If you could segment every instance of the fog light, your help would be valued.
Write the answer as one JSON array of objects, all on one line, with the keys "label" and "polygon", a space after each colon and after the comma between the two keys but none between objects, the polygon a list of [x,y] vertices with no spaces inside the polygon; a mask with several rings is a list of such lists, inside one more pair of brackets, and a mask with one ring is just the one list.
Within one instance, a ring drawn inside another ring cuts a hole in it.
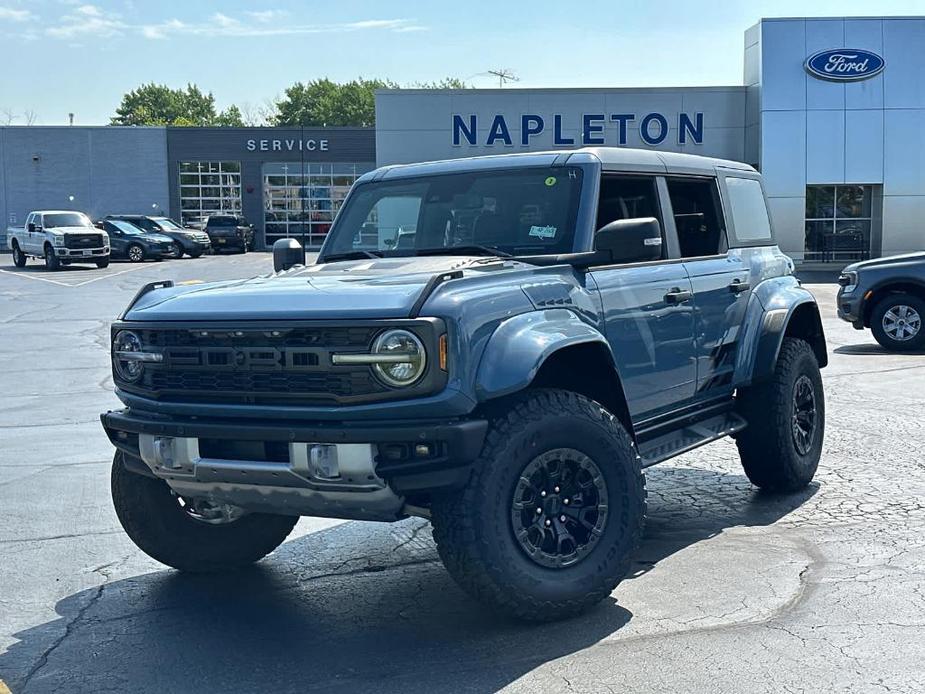
[{"label": "fog light", "polygon": [[327,445],[319,444],[311,446],[309,453],[309,459],[311,468],[311,472],[314,477],[324,479],[335,479],[340,477],[336,445]]},{"label": "fog light", "polygon": [[431,457],[433,449],[431,444],[424,443],[426,444],[417,444],[415,447],[415,455],[420,458]]}]

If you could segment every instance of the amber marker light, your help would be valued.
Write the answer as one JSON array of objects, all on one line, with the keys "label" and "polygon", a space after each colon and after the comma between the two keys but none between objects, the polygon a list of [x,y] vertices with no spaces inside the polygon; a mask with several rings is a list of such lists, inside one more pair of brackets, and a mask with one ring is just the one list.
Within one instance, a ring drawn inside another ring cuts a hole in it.
[{"label": "amber marker light", "polygon": [[438,362],[441,370],[447,371],[447,336],[444,332],[439,338],[438,351]]}]

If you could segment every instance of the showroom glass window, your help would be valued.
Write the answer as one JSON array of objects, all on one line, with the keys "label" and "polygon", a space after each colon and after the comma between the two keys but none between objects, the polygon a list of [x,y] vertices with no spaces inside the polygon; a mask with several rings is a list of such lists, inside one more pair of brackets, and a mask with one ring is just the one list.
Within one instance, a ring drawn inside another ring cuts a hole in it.
[{"label": "showroom glass window", "polygon": [[242,209],[241,182],[241,163],[234,161],[194,161],[179,163],[181,219],[184,224],[198,226],[204,223],[206,217],[213,214],[224,213],[241,215]]},{"label": "showroom glass window", "polygon": [[870,255],[873,187],[860,185],[831,185],[827,186],[807,186],[806,194],[805,250],[804,261],[813,262],[846,262],[868,259]]},{"label": "showroom glass window", "polygon": [[280,238],[306,236],[307,246],[317,248],[322,244],[337,212],[355,180],[363,174],[375,168],[374,163],[305,163],[294,162],[290,163],[268,163],[263,166],[265,235],[268,246]]}]

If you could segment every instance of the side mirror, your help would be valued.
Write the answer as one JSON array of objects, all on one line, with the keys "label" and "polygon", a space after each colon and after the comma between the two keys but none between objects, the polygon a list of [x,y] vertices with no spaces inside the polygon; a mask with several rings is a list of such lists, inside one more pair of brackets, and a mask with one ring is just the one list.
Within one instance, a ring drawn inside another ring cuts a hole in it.
[{"label": "side mirror", "polygon": [[31,233],[34,233],[36,229],[36,225],[35,224],[30,222],[27,227],[27,231]]},{"label": "side mirror", "polygon": [[285,271],[297,265],[305,265],[305,251],[296,239],[288,238],[276,240],[272,247],[274,270],[276,272]]},{"label": "side mirror", "polygon": [[629,263],[661,260],[663,243],[659,221],[652,217],[627,219],[610,222],[596,232],[594,240],[595,251],[607,251],[611,255],[613,263]]}]

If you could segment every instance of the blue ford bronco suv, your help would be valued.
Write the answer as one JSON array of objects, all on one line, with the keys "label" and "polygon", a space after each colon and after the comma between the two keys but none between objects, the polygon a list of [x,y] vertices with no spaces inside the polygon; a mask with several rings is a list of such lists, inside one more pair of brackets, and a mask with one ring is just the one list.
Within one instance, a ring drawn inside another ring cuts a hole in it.
[{"label": "blue ford bronco suv", "polygon": [[360,178],[349,194],[314,265],[293,265],[267,277],[184,286],[161,283],[144,287],[112,328],[112,364],[117,393],[126,408],[101,415],[104,428],[116,449],[111,490],[119,519],[131,539],[151,557],[185,572],[224,571],[257,561],[282,543],[300,515],[382,521],[418,516],[430,519],[439,555],[455,580],[474,597],[522,619],[550,620],[578,613],[608,596],[624,575],[642,534],[646,507],[644,468],[728,435],[735,439],[746,475],[758,488],[790,492],[811,482],[821,454],[825,410],[820,370],[828,358],[815,298],[792,276],[792,263],[775,245],[759,174],[746,165],[694,156],[608,147],[383,167]]}]

